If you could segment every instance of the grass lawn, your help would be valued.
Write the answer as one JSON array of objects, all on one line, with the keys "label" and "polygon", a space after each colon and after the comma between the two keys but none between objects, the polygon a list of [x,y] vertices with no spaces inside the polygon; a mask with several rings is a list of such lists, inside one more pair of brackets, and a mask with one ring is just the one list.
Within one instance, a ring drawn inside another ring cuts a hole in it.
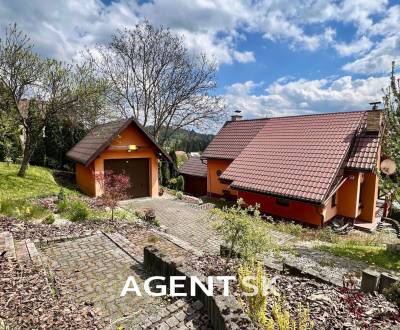
[{"label": "grass lawn", "polygon": [[[59,193],[61,187],[56,183],[50,170],[45,168],[34,166],[30,166],[28,170],[25,178],[21,178],[16,175],[19,169],[19,165],[13,164],[9,165],[3,162],[0,162],[0,200],[9,200],[11,199],[16,200],[55,195]],[[71,192],[70,190],[65,189],[66,193]]]},{"label": "grass lawn", "polygon": [[398,254],[391,253],[386,251],[385,246],[380,245],[380,246],[363,245],[340,243],[329,245],[323,245],[319,247],[321,250],[329,252],[335,255],[363,261],[369,264],[369,265],[376,266],[396,271],[400,271],[400,259]]}]

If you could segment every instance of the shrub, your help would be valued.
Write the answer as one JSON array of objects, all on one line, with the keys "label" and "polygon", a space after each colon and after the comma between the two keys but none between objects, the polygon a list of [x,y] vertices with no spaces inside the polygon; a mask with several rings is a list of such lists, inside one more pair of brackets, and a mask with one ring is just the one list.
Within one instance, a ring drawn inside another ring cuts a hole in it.
[{"label": "shrub", "polygon": [[258,263],[255,269],[251,267],[243,265],[238,269],[239,284],[241,291],[245,293],[251,293],[253,289],[246,284],[245,278],[254,274],[255,272],[254,280],[250,281],[250,284],[255,286],[258,290],[257,295],[252,295],[246,296],[246,305],[247,303],[249,317],[254,321],[264,326],[267,325],[267,320],[266,316],[267,304],[268,303],[267,296],[265,293],[264,280],[264,271],[261,263]]},{"label": "shrub", "polygon": [[50,214],[42,220],[42,223],[45,224],[49,224],[49,225],[54,223],[55,222],[55,218],[53,214]]},{"label": "shrub", "polygon": [[176,192],[175,196],[177,197],[175,198],[181,199],[179,200],[183,199],[183,193],[181,191],[177,191],[179,192]]},{"label": "shrub", "polygon": [[65,195],[64,188],[61,188],[59,193],[57,197],[58,197],[58,202],[64,201],[65,199]]},{"label": "shrub", "polygon": [[226,265],[228,264],[234,252],[241,256],[245,261],[254,261],[257,255],[265,252],[273,247],[272,240],[265,225],[260,216],[257,204],[254,209],[254,216],[248,215],[248,208],[241,208],[242,200],[239,199],[236,206],[222,209],[214,209],[210,212],[218,217],[217,218],[223,220],[216,222],[215,228],[222,238],[228,250],[228,256],[226,260]]},{"label": "shrub", "polygon": [[44,207],[40,205],[35,204],[28,201],[14,200],[4,200],[0,202],[0,213],[10,217],[14,217],[27,220],[32,219],[40,219],[44,217],[49,214],[49,211]]},{"label": "shrub", "polygon": [[67,217],[70,221],[74,222],[79,221],[83,221],[88,219],[90,215],[90,210],[86,203],[78,200],[72,202],[67,213]]},{"label": "shrub", "polygon": [[171,178],[168,182],[169,188],[174,189],[178,189],[176,188],[177,180],[176,178],[175,178]]},{"label": "shrub", "polygon": [[179,175],[176,179],[176,189],[179,191],[183,191],[184,189],[184,179],[182,175]]},{"label": "shrub", "polygon": [[[308,307],[304,307],[299,303],[296,315],[291,315],[288,311],[283,308],[284,305],[281,298],[276,299],[274,296],[280,295],[278,292],[273,292],[272,299],[272,308],[268,314],[268,304],[269,296],[272,290],[271,288],[267,288],[266,285],[270,285],[266,280],[265,272],[262,263],[258,262],[257,264],[242,265],[239,269],[238,273],[239,281],[239,287],[244,297],[245,308],[250,318],[259,325],[261,329],[275,330],[311,330],[314,326],[313,322],[310,318],[310,312]],[[257,294],[251,295],[254,288],[257,288]],[[244,280],[249,276],[254,276],[250,279]],[[267,317],[270,313],[271,317]]]},{"label": "shrub", "polygon": [[141,220],[145,220],[145,216],[144,212],[143,212],[139,210],[136,210],[133,212],[135,217]]},{"label": "shrub", "polygon": [[148,238],[148,242],[153,243],[155,243],[159,241],[160,240],[158,236],[152,235],[151,234]]},{"label": "shrub", "polygon": [[69,203],[67,199],[63,199],[65,200],[60,200],[57,204],[57,212],[61,214],[61,213],[65,213],[68,209],[69,207]]},{"label": "shrub", "polygon": [[387,299],[395,304],[399,307],[400,307],[400,282],[397,282],[390,287],[384,290],[384,294]]},{"label": "shrub", "polygon": [[110,207],[111,211],[111,220],[114,220],[114,212],[118,205],[119,201],[128,198],[128,193],[131,187],[130,180],[128,176],[120,174],[115,174],[111,171],[105,171],[102,173],[96,174],[95,177],[96,180],[100,185],[103,191],[103,193],[100,197],[104,205]]}]

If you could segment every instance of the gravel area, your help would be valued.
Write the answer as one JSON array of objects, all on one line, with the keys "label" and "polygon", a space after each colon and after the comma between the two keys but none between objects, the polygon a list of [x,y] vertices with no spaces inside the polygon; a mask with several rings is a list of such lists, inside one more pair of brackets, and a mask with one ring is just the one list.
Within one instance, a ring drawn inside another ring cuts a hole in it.
[{"label": "gravel area", "polygon": [[[319,282],[315,280],[301,277],[291,276],[282,273],[266,270],[267,277],[275,279],[274,287],[283,300],[285,309],[290,311],[291,315],[296,315],[299,302],[304,306],[308,306],[310,310],[310,316],[315,325],[315,329],[394,329],[400,328],[400,310],[393,304],[387,301],[382,294],[364,294],[352,288],[339,287]],[[226,275],[235,275],[240,265],[237,260],[231,262],[225,270],[225,260],[213,255],[207,255],[200,258],[191,255],[184,261],[207,276]],[[268,302],[267,315],[270,316],[272,306],[275,300],[275,295],[271,294]],[[235,296],[239,298],[240,293],[237,285],[233,284],[231,289]]]},{"label": "gravel area", "polygon": [[70,293],[66,288],[67,279],[55,276],[51,278],[51,288],[44,270],[32,264],[19,263],[2,258],[0,261],[0,320],[6,321],[6,327],[13,329],[100,329],[97,316],[90,305],[75,303],[69,299]]},{"label": "gravel area", "polygon": [[10,231],[16,240],[28,239],[50,239],[58,237],[71,235],[78,236],[84,235],[90,232],[94,232],[98,230],[109,232],[115,232],[117,231],[123,234],[135,233],[139,228],[143,228],[143,225],[135,222],[119,221],[109,221],[111,220],[92,222],[94,221],[78,222],[71,222],[67,225],[49,225],[40,223],[36,223],[17,219],[8,217],[0,216],[0,232],[5,231]]}]

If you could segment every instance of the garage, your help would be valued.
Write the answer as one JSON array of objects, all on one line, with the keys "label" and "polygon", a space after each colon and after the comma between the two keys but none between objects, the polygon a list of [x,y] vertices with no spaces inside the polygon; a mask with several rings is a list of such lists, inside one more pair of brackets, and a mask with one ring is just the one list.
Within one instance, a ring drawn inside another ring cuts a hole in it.
[{"label": "garage", "polygon": [[196,156],[191,156],[179,169],[180,174],[184,177],[184,191],[187,193],[198,197],[207,195],[207,166],[200,158]]},{"label": "garage", "polygon": [[122,159],[104,160],[104,167],[105,171],[111,171],[115,174],[122,174],[128,176],[130,180],[131,187],[128,191],[129,198],[133,198],[146,197],[150,196],[149,181],[149,159],[143,158]]},{"label": "garage", "polygon": [[101,196],[103,193],[103,188],[98,178],[104,175],[104,171],[112,171],[113,174],[122,174],[129,177],[131,188],[129,192],[129,198],[150,197],[157,197],[159,193],[158,176],[158,170],[159,162],[172,162],[169,156],[137,121],[133,117],[99,125],[95,127],[67,153],[68,157],[76,162],[75,167],[76,181],[82,191],[90,196]]}]

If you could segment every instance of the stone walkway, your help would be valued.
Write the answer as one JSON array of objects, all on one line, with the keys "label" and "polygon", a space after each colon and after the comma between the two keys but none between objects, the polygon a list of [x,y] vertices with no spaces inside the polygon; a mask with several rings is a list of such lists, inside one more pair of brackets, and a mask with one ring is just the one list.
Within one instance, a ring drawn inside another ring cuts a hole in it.
[{"label": "stone walkway", "polygon": [[[212,226],[212,222],[209,214],[207,210],[203,210],[192,205],[175,199],[167,198],[145,198],[133,200],[123,202],[121,206],[128,210],[143,210],[147,208],[152,208],[156,210],[156,216],[162,225],[167,227],[167,232],[178,237],[203,251],[214,254],[219,252],[220,239]],[[282,269],[282,260],[288,260],[291,264],[295,264],[304,269],[308,269],[333,283],[341,286],[343,275],[350,273],[360,274],[361,270],[368,267],[365,263],[345,258],[335,256],[331,254],[314,249],[310,242],[296,241],[295,237],[289,234],[273,231],[271,234],[280,246],[288,245],[292,245],[294,253],[287,253],[283,252],[278,256],[266,256],[265,261],[266,265],[278,269]]]},{"label": "stone walkway", "polygon": [[[137,253],[137,258],[133,258],[118,246],[113,240],[100,232],[95,235],[70,241],[53,244],[43,248],[42,252],[45,261],[54,272],[59,273],[62,278],[67,278],[71,280],[71,299],[92,304],[98,312],[106,328],[115,329],[119,326],[123,326],[123,329],[171,329],[177,327],[184,329],[207,329],[206,325],[208,321],[200,311],[198,303],[193,304],[183,299],[174,302],[170,302],[160,297],[152,297],[143,293],[142,297],[129,293],[124,297],[119,296],[128,276],[133,276],[141,289],[146,276],[141,261],[144,244],[160,243],[160,239],[153,237],[149,241],[149,235],[146,242],[140,232],[130,252]],[[114,234],[109,237],[118,237]]]},{"label": "stone walkway", "polygon": [[191,244],[195,247],[203,251],[210,253],[218,253],[221,241],[217,236],[213,228],[213,224],[208,211],[197,208],[192,205],[179,200],[164,198],[143,198],[122,202],[121,206],[127,210],[143,210],[150,207],[156,211],[156,217],[163,226],[167,227],[167,233],[171,234]]}]

